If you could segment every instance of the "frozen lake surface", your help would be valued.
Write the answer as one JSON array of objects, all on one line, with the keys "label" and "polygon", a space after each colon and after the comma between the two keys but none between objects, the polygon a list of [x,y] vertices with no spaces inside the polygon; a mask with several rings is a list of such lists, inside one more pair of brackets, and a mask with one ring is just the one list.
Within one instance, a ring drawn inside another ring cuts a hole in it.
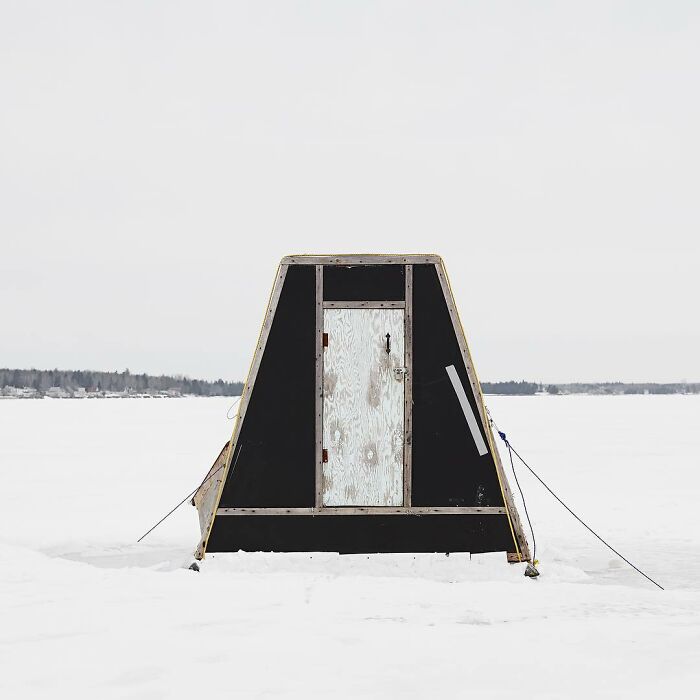
[{"label": "frozen lake surface", "polygon": [[621,562],[568,515],[521,466],[519,473],[535,528],[541,577],[534,581],[523,578],[521,565],[506,565],[504,554],[481,555],[362,556],[238,554],[208,555],[199,574],[188,570],[199,533],[195,509],[186,504],[140,545],[135,540],[200,482],[233,427],[225,416],[232,399],[0,401],[0,695],[9,698],[95,698],[266,697],[421,698],[429,697],[530,698],[620,698],[691,697],[700,685],[700,396],[532,397],[486,397],[493,416],[515,446],[548,483],[602,535],[667,589],[661,592]]}]

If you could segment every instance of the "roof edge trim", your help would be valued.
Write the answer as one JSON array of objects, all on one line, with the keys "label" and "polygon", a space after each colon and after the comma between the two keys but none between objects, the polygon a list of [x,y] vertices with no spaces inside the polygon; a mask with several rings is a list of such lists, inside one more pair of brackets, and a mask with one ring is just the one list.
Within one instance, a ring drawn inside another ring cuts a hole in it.
[{"label": "roof edge trim", "polygon": [[361,265],[398,264],[402,265],[409,264],[442,264],[441,256],[434,254],[351,254],[319,255],[303,254],[285,256],[281,261],[281,265]]}]

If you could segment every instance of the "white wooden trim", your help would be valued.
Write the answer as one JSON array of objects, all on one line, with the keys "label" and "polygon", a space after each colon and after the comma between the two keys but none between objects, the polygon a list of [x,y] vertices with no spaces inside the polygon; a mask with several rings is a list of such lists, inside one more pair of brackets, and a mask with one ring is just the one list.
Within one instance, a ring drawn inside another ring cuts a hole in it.
[{"label": "white wooden trim", "polygon": [[337,515],[431,515],[506,515],[506,509],[502,507],[414,507],[410,508],[398,507],[326,507],[320,508],[217,508],[217,515],[228,516],[267,515],[309,515],[314,516]]},{"label": "white wooden trim", "polygon": [[323,301],[323,308],[340,308],[355,309],[378,308],[391,308],[400,309],[405,308],[405,301]]},{"label": "white wooden trim", "polygon": [[480,430],[478,423],[470,405],[463,386],[456,369],[454,365],[450,365],[445,368],[458,399],[474,441],[480,456],[484,456],[488,454],[488,450]]}]

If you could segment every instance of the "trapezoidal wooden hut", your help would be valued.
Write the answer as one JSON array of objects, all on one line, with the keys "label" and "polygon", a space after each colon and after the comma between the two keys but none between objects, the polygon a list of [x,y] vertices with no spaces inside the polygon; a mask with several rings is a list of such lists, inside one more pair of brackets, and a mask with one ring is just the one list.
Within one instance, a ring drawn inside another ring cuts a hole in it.
[{"label": "trapezoidal wooden hut", "polygon": [[201,559],[207,551],[327,551],[344,553],[506,551],[510,562],[530,560],[529,550],[485,413],[482,395],[441,257],[433,255],[285,256],[279,267],[252,363],[241,398],[231,440],[224,447],[193,500],[199,511],[201,539],[194,556]]}]

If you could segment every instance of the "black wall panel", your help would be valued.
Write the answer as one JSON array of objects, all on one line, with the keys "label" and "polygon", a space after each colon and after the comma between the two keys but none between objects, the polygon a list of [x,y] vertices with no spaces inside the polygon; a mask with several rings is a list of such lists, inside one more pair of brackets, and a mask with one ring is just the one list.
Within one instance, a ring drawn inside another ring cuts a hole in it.
[{"label": "black wall panel", "polygon": [[236,466],[230,470],[220,503],[220,507],[310,507],[315,503],[315,266],[289,266],[262,360],[239,438],[240,452]]},{"label": "black wall panel", "polygon": [[323,275],[324,301],[379,301],[383,300],[396,301],[405,300],[405,265],[380,265],[342,266],[330,265],[324,267]]},{"label": "black wall panel", "polygon": [[468,552],[513,551],[512,540],[506,515],[385,515],[328,516],[292,515],[247,515],[243,516],[220,516],[216,518],[207,548],[207,552],[232,551],[277,551],[281,552],[324,551],[345,553],[432,552]]},{"label": "black wall panel", "polygon": [[478,452],[457,397],[445,369],[449,365],[455,365],[487,445],[488,441],[484,432],[460,350],[435,267],[431,265],[415,265],[413,272],[413,421],[412,504],[416,506],[503,506],[503,499],[492,455],[479,456]]}]

